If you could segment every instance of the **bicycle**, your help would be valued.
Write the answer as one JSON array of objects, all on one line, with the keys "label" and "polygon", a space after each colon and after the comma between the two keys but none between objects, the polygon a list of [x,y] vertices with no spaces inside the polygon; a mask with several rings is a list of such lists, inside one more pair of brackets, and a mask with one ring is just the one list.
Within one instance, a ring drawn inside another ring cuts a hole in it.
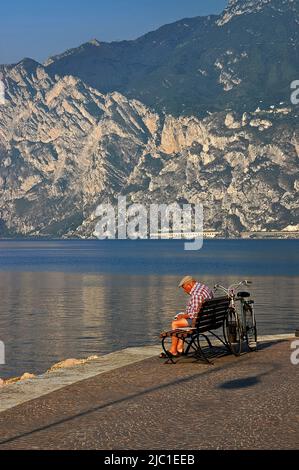
[{"label": "bicycle", "polygon": [[221,290],[230,298],[230,306],[224,325],[223,331],[225,340],[234,356],[240,356],[244,342],[246,341],[249,350],[253,351],[257,350],[257,331],[254,307],[253,308],[254,301],[250,299],[250,293],[243,291],[237,292],[240,287],[245,285],[247,286],[252,284],[252,281],[245,280],[238,283],[233,284],[227,288],[217,284],[214,287],[214,291]]}]

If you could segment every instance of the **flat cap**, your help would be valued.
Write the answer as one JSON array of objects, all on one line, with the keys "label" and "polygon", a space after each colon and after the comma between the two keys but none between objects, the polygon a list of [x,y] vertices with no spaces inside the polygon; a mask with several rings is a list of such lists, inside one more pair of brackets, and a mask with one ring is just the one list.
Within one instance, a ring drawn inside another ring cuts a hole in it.
[{"label": "flat cap", "polygon": [[188,283],[189,282],[195,281],[193,280],[195,279],[191,276],[185,276],[181,281],[178,286],[178,287],[182,287],[183,285]]}]

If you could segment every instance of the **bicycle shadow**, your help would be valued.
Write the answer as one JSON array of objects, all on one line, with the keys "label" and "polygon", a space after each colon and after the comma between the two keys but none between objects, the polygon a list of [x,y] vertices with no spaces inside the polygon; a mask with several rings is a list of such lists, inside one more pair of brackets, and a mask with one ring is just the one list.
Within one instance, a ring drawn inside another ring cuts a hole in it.
[{"label": "bicycle shadow", "polygon": [[[202,349],[205,355],[210,361],[215,359],[219,359],[223,357],[228,357],[233,354],[226,348],[222,346],[216,345],[212,345],[212,349],[205,345]],[[286,340],[280,339],[276,339],[278,340],[273,340],[269,341],[265,340],[260,342],[258,342],[258,346],[256,351],[250,351],[248,348],[241,353],[241,357],[242,356],[250,354],[255,354],[285,341]],[[178,362],[188,363],[195,358],[191,355],[181,357]],[[255,383],[252,383],[247,386],[253,386]]]},{"label": "bicycle shadow", "polygon": [[255,386],[261,382],[259,376],[252,376],[250,377],[243,378],[241,379],[237,379],[223,383],[217,388],[229,390],[235,389],[246,388]]},{"label": "bicycle shadow", "polygon": [[[254,387],[261,383],[261,379],[266,376],[272,373],[273,371],[282,368],[279,366],[272,366],[269,370],[256,375],[253,375],[228,381],[223,383],[218,386],[219,389],[229,390],[247,388]],[[259,346],[258,351],[269,347],[269,342]],[[272,341],[270,345],[274,343],[279,343],[282,341],[280,340],[276,341]]]},{"label": "bicycle shadow", "polygon": [[278,340],[273,340],[269,341],[265,340],[260,342],[258,342],[258,351],[269,348],[280,343],[285,342],[285,340],[281,339],[276,339]]}]

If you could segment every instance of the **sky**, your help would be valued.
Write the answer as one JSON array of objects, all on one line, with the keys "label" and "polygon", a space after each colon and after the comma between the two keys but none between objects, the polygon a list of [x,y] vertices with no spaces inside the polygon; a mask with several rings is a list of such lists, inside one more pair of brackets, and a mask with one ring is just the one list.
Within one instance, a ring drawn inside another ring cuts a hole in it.
[{"label": "sky", "polygon": [[227,0],[1,0],[0,13],[0,64],[16,63],[25,57],[29,57],[43,63],[49,56],[57,54],[95,38],[101,41],[110,41],[136,38],[163,25],[183,18],[221,13],[227,4]]}]

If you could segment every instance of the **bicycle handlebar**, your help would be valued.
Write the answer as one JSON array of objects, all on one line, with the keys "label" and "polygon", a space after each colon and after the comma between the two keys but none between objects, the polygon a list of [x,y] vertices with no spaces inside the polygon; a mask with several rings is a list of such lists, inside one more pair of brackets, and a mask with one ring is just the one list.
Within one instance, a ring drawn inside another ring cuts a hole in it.
[{"label": "bicycle handlebar", "polygon": [[230,286],[227,288],[218,284],[217,283],[214,287],[215,290],[220,289],[221,289],[226,292],[225,293],[229,295],[230,293],[234,293],[234,289],[235,290],[243,285],[251,285],[253,281],[245,280],[238,283],[235,283]]}]

